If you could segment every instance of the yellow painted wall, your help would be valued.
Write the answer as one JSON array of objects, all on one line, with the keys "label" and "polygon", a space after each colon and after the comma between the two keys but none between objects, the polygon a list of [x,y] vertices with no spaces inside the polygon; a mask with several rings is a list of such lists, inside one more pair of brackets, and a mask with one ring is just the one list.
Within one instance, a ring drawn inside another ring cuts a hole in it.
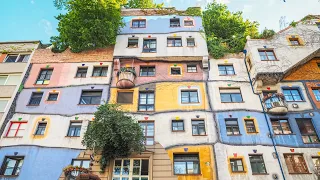
[{"label": "yellow painted wall", "polygon": [[[162,111],[183,110],[201,110],[208,109],[208,101],[206,95],[205,84],[201,82],[169,82],[167,83],[157,83],[155,89],[155,111],[158,112]],[[121,107],[125,110],[130,112],[134,112],[138,111],[139,87],[136,87],[131,89],[125,89],[111,88],[110,92],[111,94],[110,98],[109,103],[117,103],[117,92],[119,91],[123,92],[128,91],[134,91],[133,98],[133,104],[122,104]],[[200,103],[196,104],[181,104],[179,96],[180,92],[179,88],[184,87],[183,89],[193,89],[198,88],[199,96]]]},{"label": "yellow painted wall", "polygon": [[[169,157],[172,162],[172,167],[173,165],[173,155],[174,153],[199,153],[200,167],[201,174],[199,175],[176,175],[178,176],[178,180],[214,180],[217,178],[216,177],[214,169],[214,159],[213,150],[212,146],[207,145],[204,145],[200,146],[186,146],[175,148],[174,148],[167,150]],[[188,148],[187,152],[185,150],[185,148]]]},{"label": "yellow painted wall", "polygon": [[[41,139],[45,138],[48,134],[48,132],[50,128],[50,123],[51,121],[49,117],[45,116],[40,116],[42,117],[38,117],[35,121],[33,125],[32,132],[31,131],[30,138],[33,139]],[[41,122],[45,122],[47,123],[46,128],[44,134],[45,135],[35,135],[36,130],[38,126],[38,124]]]}]

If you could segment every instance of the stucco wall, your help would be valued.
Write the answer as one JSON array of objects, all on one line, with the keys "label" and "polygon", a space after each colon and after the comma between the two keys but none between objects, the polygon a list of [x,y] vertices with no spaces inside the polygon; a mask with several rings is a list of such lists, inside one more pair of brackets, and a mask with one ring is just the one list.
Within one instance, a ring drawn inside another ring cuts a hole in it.
[{"label": "stucco wall", "polygon": [[0,85],[0,90],[1,88],[0,93],[0,98],[12,97],[13,94],[16,88],[16,86],[12,85],[4,85],[6,86]]},{"label": "stucco wall", "polygon": [[[176,32],[178,33],[158,34],[135,34],[135,38],[139,38],[138,48],[128,48],[128,38],[132,38],[132,35],[117,35],[116,43],[114,52],[114,56],[118,56],[151,57],[174,56],[207,56],[208,52],[206,44],[206,41],[201,33],[197,32]],[[148,39],[150,35],[151,38],[156,38],[157,44],[157,48],[156,53],[142,53],[143,45],[143,39]],[[182,47],[167,47],[167,37],[182,37]],[[186,39],[190,36],[195,39],[195,47],[187,47],[187,41]]]},{"label": "stucco wall", "polygon": [[1,180],[5,180],[9,179],[14,180],[35,180],[39,179],[52,180],[57,180],[59,177],[63,168],[71,163],[72,159],[77,157],[80,151],[80,150],[69,149],[51,148],[46,148],[31,146],[17,146],[13,147],[2,147],[0,151],[0,162],[3,162],[5,156],[14,156],[14,152],[18,152],[17,156],[24,156],[24,160],[19,176],[15,177],[0,177]]},{"label": "stucco wall", "polygon": [[0,42],[0,52],[16,53],[25,52],[31,52],[38,47],[39,43],[39,41],[29,42],[20,42],[16,41],[18,42]]},{"label": "stucco wall", "polygon": [[[23,132],[22,137],[6,137],[6,135],[10,126],[10,121],[6,126],[5,130],[2,136],[1,146],[17,146],[22,144],[25,145],[35,145],[47,147],[75,148],[80,149],[84,149],[84,146],[80,143],[86,130],[89,122],[93,117],[93,115],[80,115],[68,117],[64,116],[54,115],[42,115],[36,114],[38,115],[24,114],[15,114],[11,120],[12,121],[16,122],[20,121],[27,122],[25,131]],[[80,137],[67,137],[68,129],[69,129],[70,121],[74,122],[78,121],[82,121],[81,132]],[[37,124],[42,121],[47,123],[46,129],[44,135],[34,135],[37,127]],[[75,120],[77,116],[78,120]]]},{"label": "stucco wall", "polygon": [[27,65],[27,63],[22,63],[16,62],[18,63],[0,63],[0,73],[3,74],[17,73],[21,73],[24,72]]},{"label": "stucco wall", "polygon": [[[80,98],[81,96],[82,90],[102,90],[101,103],[103,103],[107,101],[109,86],[107,85],[91,85],[89,86],[82,86],[70,87],[50,89],[24,89],[19,96],[16,108],[16,112],[34,114],[32,113],[49,114],[55,114],[66,115],[71,116],[71,115],[87,113],[91,113],[95,112],[98,105],[79,105]],[[39,106],[28,106],[28,104],[32,94],[32,92],[43,92],[42,99]],[[46,101],[50,92],[55,92],[55,93],[59,92],[58,99],[59,100],[51,102]],[[94,89],[90,88],[94,86]]]},{"label": "stucco wall", "polygon": [[[32,67],[31,72],[24,86],[27,88],[55,87],[60,86],[80,85],[93,84],[108,84],[110,83],[112,68],[112,62],[104,62],[101,66],[100,62],[88,63],[87,61],[82,63],[66,63],[44,64],[33,64]],[[48,85],[37,85],[35,84],[41,70],[42,69],[46,69],[48,64],[49,68],[53,69],[53,73],[52,73],[50,81]],[[93,67],[108,67],[108,72],[106,77],[92,77]],[[76,75],[78,67],[87,67],[87,74],[85,78],[76,78]],[[84,66],[81,65],[84,64]]]}]

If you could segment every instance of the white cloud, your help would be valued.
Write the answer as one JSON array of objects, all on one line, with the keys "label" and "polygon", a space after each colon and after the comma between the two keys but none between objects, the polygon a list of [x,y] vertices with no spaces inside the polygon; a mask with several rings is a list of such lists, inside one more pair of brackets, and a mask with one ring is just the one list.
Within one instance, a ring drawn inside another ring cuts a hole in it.
[{"label": "white cloud", "polygon": [[39,27],[44,29],[44,31],[48,36],[52,36],[53,32],[52,31],[52,26],[51,22],[45,19],[41,19],[38,24]]}]

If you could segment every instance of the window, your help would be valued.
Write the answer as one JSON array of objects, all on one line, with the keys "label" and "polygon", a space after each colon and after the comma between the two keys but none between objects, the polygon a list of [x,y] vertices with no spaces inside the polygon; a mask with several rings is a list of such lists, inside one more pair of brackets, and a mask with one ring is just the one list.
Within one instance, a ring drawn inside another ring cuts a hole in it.
[{"label": "window", "polygon": [[242,159],[230,159],[230,164],[232,172],[237,172],[235,173],[240,172],[244,172],[244,168],[243,164]]},{"label": "window", "polygon": [[195,46],[195,42],[194,38],[187,38],[187,47],[194,47]]},{"label": "window", "polygon": [[181,75],[181,68],[179,67],[172,67],[170,68],[171,72],[171,75]]},{"label": "window", "polygon": [[168,38],[167,41],[167,46],[170,47],[181,47],[182,46],[182,42],[181,38]]},{"label": "window", "polygon": [[320,89],[312,89],[312,90],[317,101],[320,101]]},{"label": "window", "polygon": [[240,89],[239,88],[235,88],[231,89],[232,88],[226,89],[221,89],[220,87],[220,92],[221,102],[224,103],[228,103],[232,102],[234,103],[243,102],[243,101]]},{"label": "window", "polygon": [[254,120],[250,119],[246,119],[245,121],[245,125],[247,133],[257,133],[257,131],[255,125]]},{"label": "window", "polygon": [[4,112],[8,103],[8,100],[6,100],[0,99],[0,112]]},{"label": "window", "polygon": [[138,46],[138,39],[136,38],[129,38],[128,41],[128,47],[131,48],[137,48]]},{"label": "window", "polygon": [[152,53],[156,52],[157,45],[156,40],[157,39],[144,39],[143,44],[143,52],[148,52]]},{"label": "window", "polygon": [[320,157],[312,157],[312,159],[315,169],[319,170],[320,168]]},{"label": "window", "polygon": [[139,95],[139,103],[138,110],[141,111],[154,111],[154,92],[140,92]]},{"label": "window", "polygon": [[27,125],[27,122],[11,122],[8,130],[6,134],[6,137],[22,137]]},{"label": "window", "polygon": [[194,20],[184,20],[184,26],[194,26],[193,21]]},{"label": "window", "polygon": [[38,123],[38,125],[36,131],[34,135],[44,135],[47,123],[45,122],[42,122]]},{"label": "window", "polygon": [[316,132],[311,120],[312,119],[296,119],[300,132],[302,136],[303,142],[306,143],[319,143],[319,139]]},{"label": "window", "polygon": [[142,127],[143,133],[144,135],[146,140],[145,145],[154,145],[154,122],[148,122],[142,121],[140,122],[139,122],[141,129]]},{"label": "window", "polygon": [[101,103],[101,101],[102,91],[82,91],[82,92],[80,99],[80,103],[78,104],[97,105]]},{"label": "window", "polygon": [[240,135],[239,127],[238,122],[238,120],[234,118],[230,119],[225,119],[226,129],[227,135]]},{"label": "window", "polygon": [[181,90],[181,103],[186,103],[184,104],[193,103],[199,103],[198,95],[198,91],[196,90]]},{"label": "window", "polygon": [[86,67],[78,67],[78,69],[76,75],[77,78],[85,78],[87,73],[87,69],[89,68]]},{"label": "window", "polygon": [[53,70],[54,69],[44,69],[42,70],[41,70],[37,80],[36,83],[37,84],[42,84],[46,85],[49,84],[50,80]]},{"label": "window", "polygon": [[133,101],[133,92],[118,92],[117,99],[117,103],[124,104],[131,104]]},{"label": "window", "polygon": [[192,135],[206,135],[205,125],[204,120],[192,120]]},{"label": "window", "polygon": [[20,172],[23,163],[24,157],[22,156],[5,156],[1,169],[1,171],[0,175],[9,176],[18,176]]},{"label": "window", "polygon": [[249,155],[250,164],[251,164],[252,173],[255,174],[265,174],[267,173],[263,157],[262,155]]},{"label": "window", "polygon": [[182,120],[172,120],[172,131],[184,131],[184,121]]},{"label": "window", "polygon": [[288,169],[289,173],[301,173],[301,174],[305,173],[309,173],[308,168],[304,159],[304,158],[302,154],[284,154],[285,161]]},{"label": "window", "polygon": [[140,76],[155,76],[155,66],[140,66]]},{"label": "window", "polygon": [[113,177],[112,180],[149,180],[149,160],[147,159],[118,159],[120,160],[115,160],[114,165],[113,173]]},{"label": "window", "polygon": [[284,97],[285,95],[285,100],[291,102],[301,101],[303,100],[299,90],[297,89],[283,89]]},{"label": "window", "polygon": [[49,95],[47,101],[57,101],[58,97],[58,93],[49,93]]},{"label": "window", "polygon": [[297,46],[301,45],[298,38],[289,38],[289,40],[292,46]]},{"label": "window", "polygon": [[82,122],[71,122],[68,130],[67,136],[74,137],[79,137],[80,135]]},{"label": "window", "polygon": [[144,19],[142,20],[132,20],[132,28],[145,28],[146,26],[146,20]]},{"label": "window", "polygon": [[73,159],[71,164],[73,165],[71,166],[76,166],[84,168],[90,168],[90,160],[88,159]]},{"label": "window", "polygon": [[7,56],[4,62],[28,62],[30,55],[31,54],[11,54],[7,55]]},{"label": "window", "polygon": [[32,94],[28,105],[38,106],[40,104],[43,94],[43,92],[33,92]]},{"label": "window", "polygon": [[218,65],[219,73],[219,75],[235,75],[235,73],[233,65]]},{"label": "window", "polygon": [[283,134],[292,134],[292,132],[290,126],[290,125],[287,119],[271,119],[271,122],[274,134],[280,135]]},{"label": "window", "polygon": [[175,175],[184,174],[200,174],[199,155],[200,154],[174,154],[174,173]]},{"label": "window", "polygon": [[189,64],[188,66],[187,64],[187,72],[189,73],[193,73],[197,72],[197,65],[193,65]]},{"label": "window", "polygon": [[273,60],[277,60],[273,50],[259,50],[260,59],[263,60],[268,60],[272,61]]},{"label": "window", "polygon": [[178,18],[174,18],[170,19],[170,27],[180,27],[180,19]]},{"label": "window", "polygon": [[109,67],[94,67],[92,76],[97,77],[107,76],[108,68]]},{"label": "window", "polygon": [[21,74],[17,74],[19,75],[10,75],[0,76],[0,85],[19,85],[20,83],[21,78]]}]

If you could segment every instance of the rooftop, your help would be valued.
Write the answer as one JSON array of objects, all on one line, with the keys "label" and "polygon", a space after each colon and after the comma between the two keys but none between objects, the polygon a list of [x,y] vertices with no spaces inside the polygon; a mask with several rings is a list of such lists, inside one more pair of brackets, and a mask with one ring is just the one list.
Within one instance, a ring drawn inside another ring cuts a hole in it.
[{"label": "rooftop", "polygon": [[173,7],[166,7],[168,8],[150,9],[122,9],[121,12],[122,16],[143,16],[168,15],[172,15],[189,16],[201,16],[201,8],[199,7],[190,7],[185,10],[177,10]]}]

